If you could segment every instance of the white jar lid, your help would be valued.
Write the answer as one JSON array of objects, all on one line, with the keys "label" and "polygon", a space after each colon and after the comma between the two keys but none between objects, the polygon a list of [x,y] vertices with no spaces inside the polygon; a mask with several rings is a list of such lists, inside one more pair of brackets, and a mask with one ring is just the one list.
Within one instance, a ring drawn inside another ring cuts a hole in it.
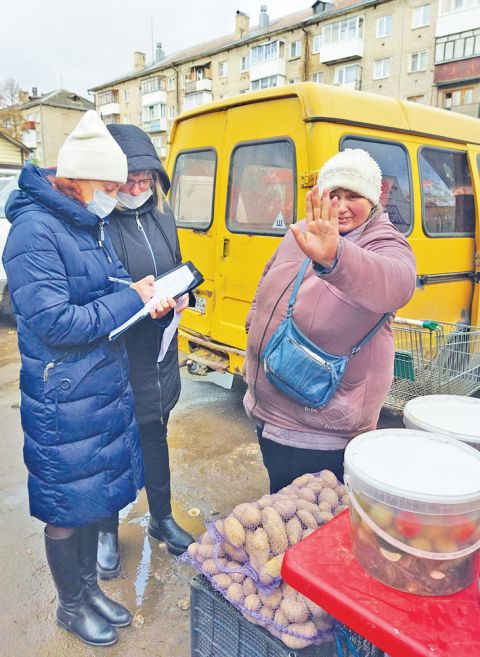
[{"label": "white jar lid", "polygon": [[404,410],[404,416],[410,423],[423,430],[440,433],[447,436],[472,443],[480,443],[480,399],[463,396],[447,395],[428,395],[415,398],[406,403]]},{"label": "white jar lid", "polygon": [[370,488],[375,488],[388,494],[416,501],[439,504],[461,504],[480,501],[480,452],[467,444],[447,437],[426,432],[404,429],[385,429],[364,433],[353,439],[347,447],[345,454],[345,466],[347,473],[364,482]]}]

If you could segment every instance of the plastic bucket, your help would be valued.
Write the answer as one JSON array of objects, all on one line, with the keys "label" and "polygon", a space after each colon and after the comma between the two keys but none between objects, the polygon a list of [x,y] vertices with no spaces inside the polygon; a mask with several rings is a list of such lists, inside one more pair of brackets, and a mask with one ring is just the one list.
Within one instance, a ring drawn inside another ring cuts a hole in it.
[{"label": "plastic bucket", "polygon": [[403,421],[406,428],[431,432],[463,441],[480,450],[480,399],[463,396],[447,395],[427,395],[410,400],[404,407]]},{"label": "plastic bucket", "polygon": [[384,583],[396,589],[421,595],[448,595],[471,585],[475,575],[480,543],[480,452],[457,440],[428,432],[403,429],[387,429],[365,433],[352,440],[347,447],[345,454],[345,482],[349,489],[352,550],[357,560],[366,571]]}]

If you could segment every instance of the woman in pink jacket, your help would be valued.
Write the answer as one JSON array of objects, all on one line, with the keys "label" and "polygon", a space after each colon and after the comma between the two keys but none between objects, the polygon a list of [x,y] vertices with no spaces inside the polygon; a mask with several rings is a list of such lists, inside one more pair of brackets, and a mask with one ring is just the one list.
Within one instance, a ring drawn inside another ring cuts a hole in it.
[{"label": "woman in pink jacket", "polygon": [[306,221],[292,226],[265,267],[246,324],[248,335],[245,378],[248,386],[244,401],[246,411],[255,421],[263,460],[269,475],[271,492],[276,492],[301,474],[329,469],[342,479],[344,450],[349,440],[360,433],[376,427],[382,404],[391,386],[393,375],[394,349],[391,322],[385,322],[369,342],[349,361],[339,387],[325,406],[317,409],[299,404],[267,381],[261,355],[270,337],[285,317],[294,282],[306,256],[312,259],[298,291],[293,316],[298,328],[316,345],[333,354],[349,354],[353,346],[360,342],[386,313],[395,311],[409,301],[415,289],[415,259],[408,243],[392,224],[379,202],[381,190],[381,171],[375,160],[363,149],[348,149],[333,156],[321,169],[317,187],[307,194]]}]

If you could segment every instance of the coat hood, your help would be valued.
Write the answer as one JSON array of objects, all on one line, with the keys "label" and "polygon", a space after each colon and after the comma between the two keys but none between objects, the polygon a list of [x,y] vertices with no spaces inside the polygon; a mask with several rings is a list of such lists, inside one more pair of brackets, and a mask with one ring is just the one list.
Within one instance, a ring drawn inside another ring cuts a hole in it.
[{"label": "coat hood", "polygon": [[125,125],[111,124],[106,127],[127,157],[128,167],[128,173],[146,170],[154,170],[158,172],[162,189],[166,195],[170,187],[170,180],[158,156],[154,146],[149,136],[142,130],[138,127],[133,125]]},{"label": "coat hood", "polygon": [[80,203],[62,194],[53,188],[48,178],[56,174],[56,169],[41,169],[27,162],[19,176],[18,184],[20,189],[12,191],[6,204],[5,213],[8,220],[12,223],[24,212],[28,210],[48,211],[52,214],[79,227],[86,228],[93,228],[99,223],[99,217],[88,210]]}]

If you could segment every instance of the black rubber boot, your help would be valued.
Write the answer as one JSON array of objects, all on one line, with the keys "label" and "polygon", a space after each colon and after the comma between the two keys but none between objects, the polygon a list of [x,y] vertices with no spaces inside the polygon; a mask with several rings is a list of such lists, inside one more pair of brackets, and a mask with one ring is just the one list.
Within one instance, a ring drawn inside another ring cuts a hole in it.
[{"label": "black rubber boot", "polygon": [[80,576],[80,568],[78,556],[78,539],[76,532],[66,539],[56,539],[49,536],[45,533],[45,546],[47,559],[58,594],[59,604],[57,611],[57,621],[60,626],[76,635],[85,643],[96,646],[108,646],[114,644],[118,639],[118,632],[84,600]]},{"label": "black rubber boot", "polygon": [[178,556],[182,554],[194,540],[192,536],[178,525],[171,514],[161,519],[157,519],[151,516],[148,527],[148,532],[150,536],[160,541],[165,542],[168,551],[173,555]]},{"label": "black rubber boot", "polygon": [[100,579],[105,580],[113,579],[119,576],[121,569],[118,536],[118,528],[112,531],[104,531],[100,530],[98,534],[97,563],[97,572]]},{"label": "black rubber boot", "polygon": [[125,607],[113,600],[107,597],[99,587],[97,580],[97,560],[98,524],[92,524],[78,529],[79,557],[81,580],[85,600],[95,612],[99,614],[109,622],[112,626],[119,627],[126,627],[132,622],[133,616]]}]

